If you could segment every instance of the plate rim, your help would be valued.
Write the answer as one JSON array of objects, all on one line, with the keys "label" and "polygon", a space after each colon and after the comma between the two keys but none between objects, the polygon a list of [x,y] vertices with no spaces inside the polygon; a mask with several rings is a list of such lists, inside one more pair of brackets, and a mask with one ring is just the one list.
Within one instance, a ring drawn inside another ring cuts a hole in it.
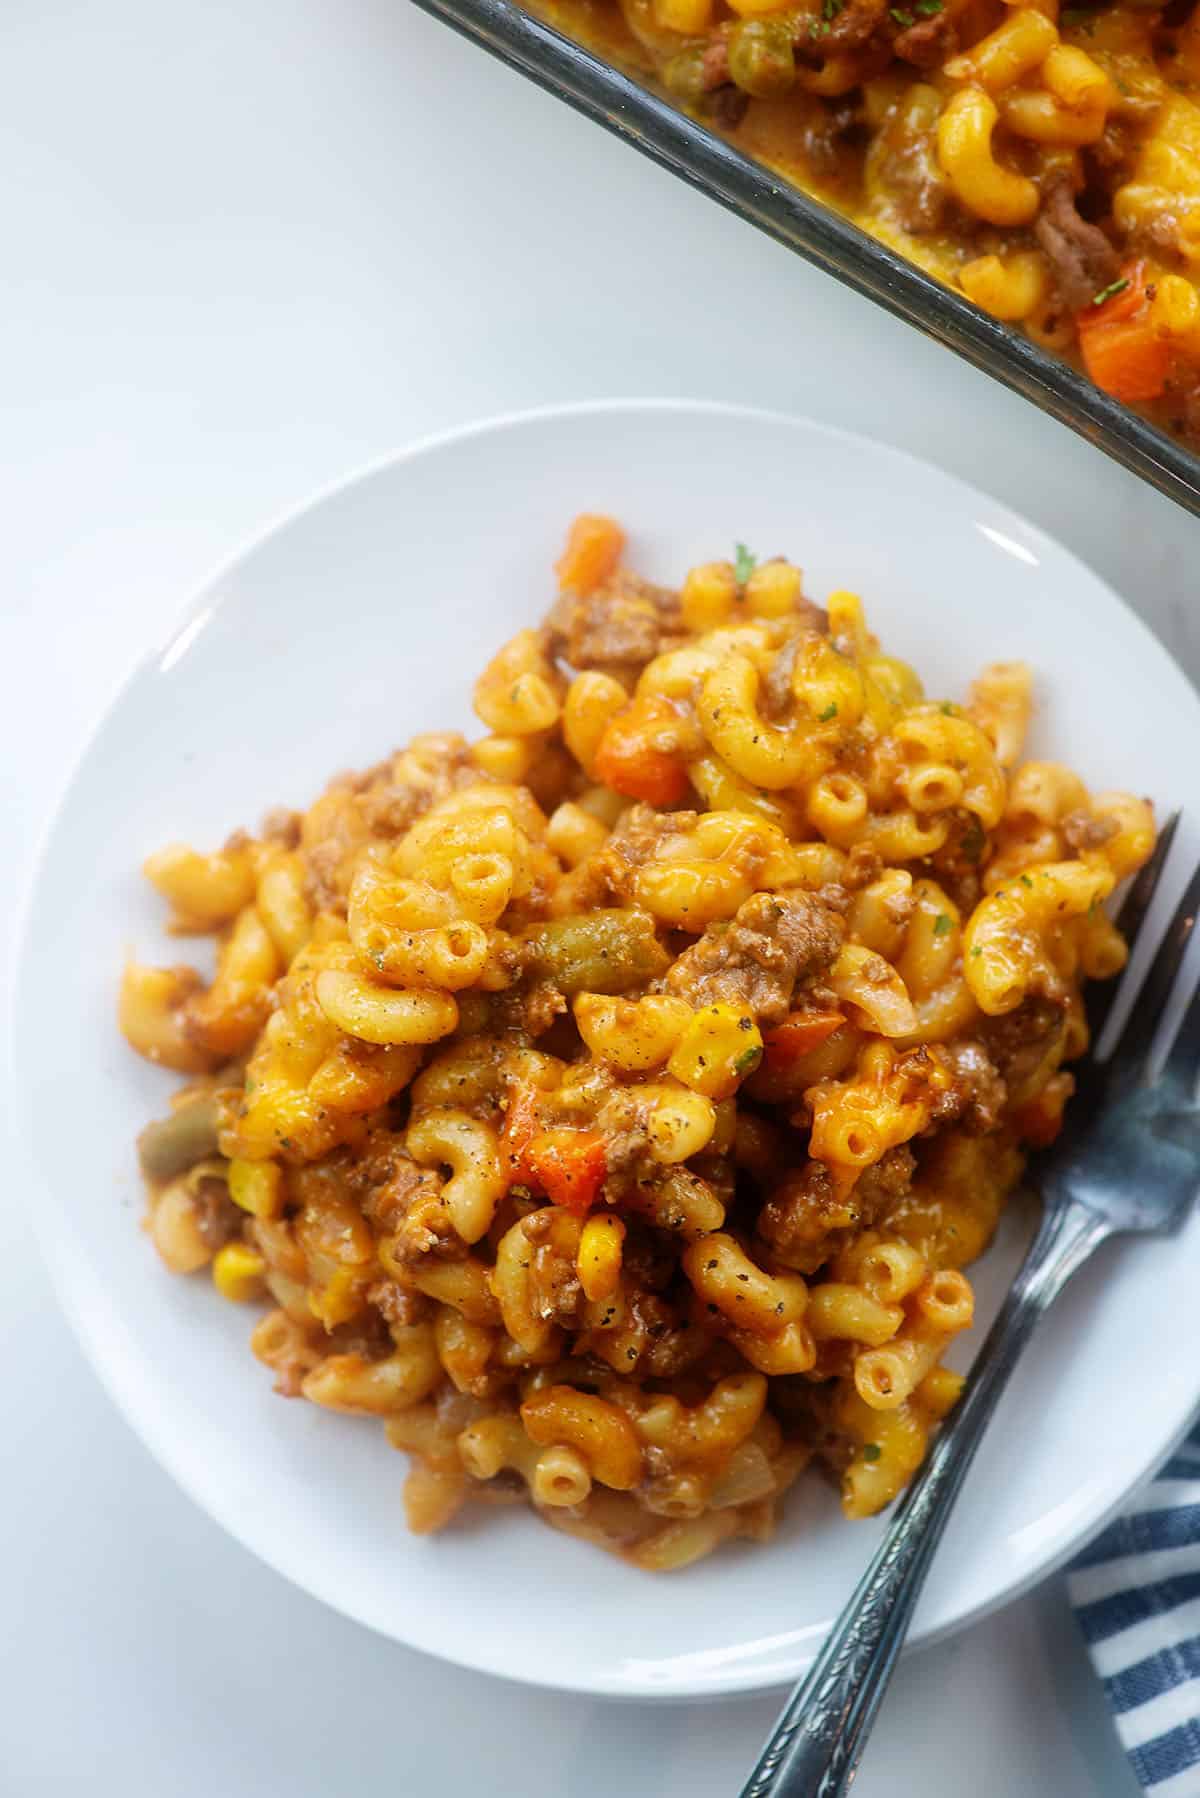
[{"label": "plate rim", "polygon": [[[215,590],[265,546],[345,492],[414,460],[474,440],[523,428],[613,414],[671,414],[737,419],[740,423],[809,431],[868,449],[950,484],[959,494],[987,507],[989,518],[1019,529],[1021,540],[1068,559],[1119,609],[1198,702],[1200,697],[1179,663],[1133,606],[1079,555],[1004,502],[928,458],[805,413],[697,398],[630,396],[560,402],[496,413],[431,432],[367,460],[284,507],[245,534],[190,587],[165,638],[136,657],[90,725],[52,799],[19,888],[10,945],[4,1068],[13,1100],[9,1136],[34,1190],[50,1188],[34,1164],[25,1123],[26,1095],[16,1037],[24,1007],[24,963],[36,901],[63,810],[92,757],[94,746],[135,685],[171,655],[183,653],[198,625],[215,608],[237,603]],[[605,1700],[683,1702],[779,1690],[801,1675],[815,1657],[816,1647],[792,1645],[779,1670],[752,1665],[722,1669],[715,1678],[673,1677],[669,1683],[620,1673],[556,1674],[553,1668],[515,1671],[486,1654],[472,1653],[472,1638],[464,1637],[451,1648],[414,1642],[324,1582],[319,1566],[301,1565],[284,1547],[244,1526],[235,1509],[205,1487],[153,1404],[143,1403],[122,1348],[98,1324],[104,1308],[88,1303],[77,1289],[86,1270],[72,1248],[72,1229],[57,1200],[27,1208],[34,1238],[61,1310],[88,1364],[126,1425],[189,1500],[255,1558],[320,1603],[401,1647],[518,1685]],[[1055,1572],[1105,1528],[1187,1435],[1200,1408],[1200,1400],[1184,1419],[1175,1418],[1151,1460],[1044,1558],[942,1622],[911,1631],[905,1652],[933,1646],[1017,1600]]]}]

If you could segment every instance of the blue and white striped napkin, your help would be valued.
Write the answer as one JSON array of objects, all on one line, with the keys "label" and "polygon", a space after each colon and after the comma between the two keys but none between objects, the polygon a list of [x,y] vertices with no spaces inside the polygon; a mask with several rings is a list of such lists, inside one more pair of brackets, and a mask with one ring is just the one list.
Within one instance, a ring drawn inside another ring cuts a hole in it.
[{"label": "blue and white striped napkin", "polygon": [[1150,1798],[1200,1798],[1200,1429],[1198,1425],[1151,1482],[1132,1499],[1125,1513],[1089,1546],[1068,1571],[1068,1591],[1094,1665],[1104,1685],[1118,1732],[1139,1783]]}]

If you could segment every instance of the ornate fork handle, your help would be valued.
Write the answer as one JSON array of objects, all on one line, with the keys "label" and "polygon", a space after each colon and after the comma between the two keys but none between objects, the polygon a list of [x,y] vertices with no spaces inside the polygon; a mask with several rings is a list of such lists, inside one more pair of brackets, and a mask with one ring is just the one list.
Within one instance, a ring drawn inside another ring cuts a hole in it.
[{"label": "ornate fork handle", "polygon": [[933,1555],[986,1426],[1036,1322],[1063,1286],[1111,1229],[1106,1220],[1075,1199],[1063,1196],[1048,1206],[1021,1269],[969,1375],[963,1395],[902,1502],[891,1527],[818,1658],[786,1706],[740,1798],[839,1798],[849,1787],[875,1715],[887,1687]]}]

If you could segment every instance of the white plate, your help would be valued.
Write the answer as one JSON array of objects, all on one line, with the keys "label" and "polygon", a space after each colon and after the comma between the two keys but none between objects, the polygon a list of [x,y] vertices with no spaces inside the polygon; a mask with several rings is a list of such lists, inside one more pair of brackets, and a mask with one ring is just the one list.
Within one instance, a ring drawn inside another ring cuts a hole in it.
[{"label": "white plate", "polygon": [[[625,520],[637,569],[670,581],[691,561],[730,554],[734,542],[799,559],[814,597],[843,584],[859,591],[888,648],[918,665],[932,693],[959,696],[981,661],[1026,655],[1040,670],[1034,752],[1066,756],[1094,786],[1127,785],[1170,807],[1200,761],[1200,702],[1162,648],[1095,576],[1047,538],[978,492],[889,449],[798,420],[702,405],[619,403],[508,419],[430,442],[335,489],[270,532],[207,584],[181,630],[131,681],[88,749],[51,830],[30,900],[16,992],[13,1078],[32,1165],[28,1193],[67,1313],[119,1406],[174,1477],[245,1545],[314,1595],[395,1639],[475,1668],[550,1686],[632,1698],[744,1691],[787,1680],[804,1668],[878,1538],[880,1523],[846,1523],[819,1478],[802,1482],[770,1547],[727,1551],[678,1576],[653,1579],[514,1512],[488,1510],[437,1539],[409,1538],[398,1499],[404,1465],[375,1425],[280,1401],[246,1347],[249,1315],[216,1299],[208,1283],[166,1276],[137,1226],[142,1204],[132,1145],[139,1126],[163,1109],[173,1079],[141,1064],[120,1042],[113,1017],[117,976],[126,949],[179,959],[137,869],[149,849],[175,837],[213,844],[275,803],[305,804],[334,770],[371,763],[416,729],[469,724],[469,684],[494,644],[540,615],[551,597],[550,566],[574,512],[601,508]],[[1024,1589],[1092,1532],[1182,1432],[1196,1400],[1193,1352],[1200,1223],[1176,1242],[1109,1246],[1065,1295],[1021,1367],[958,1507],[916,1621],[914,1642],[949,1631]],[[986,1313],[1011,1272],[1027,1218],[1012,1217],[980,1272]]]}]

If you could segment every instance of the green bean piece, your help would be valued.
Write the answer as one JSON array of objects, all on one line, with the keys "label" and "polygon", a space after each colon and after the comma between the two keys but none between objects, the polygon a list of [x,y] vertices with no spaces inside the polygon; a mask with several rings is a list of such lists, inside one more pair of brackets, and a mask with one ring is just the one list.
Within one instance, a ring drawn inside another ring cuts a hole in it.
[{"label": "green bean piece", "polygon": [[690,45],[679,51],[668,60],[663,69],[663,80],[669,92],[687,102],[694,103],[701,99],[705,91],[705,62],[707,46],[702,43]]},{"label": "green bean piece", "polygon": [[203,1159],[217,1153],[218,1106],[215,1093],[203,1093],[163,1119],[153,1121],[142,1131],[136,1142],[143,1174],[152,1179],[169,1179],[184,1172]]},{"label": "green bean piece", "polygon": [[623,993],[665,972],[671,958],[658,941],[653,918],[645,911],[613,908],[551,920],[532,929],[524,939],[525,966],[534,977],[547,980],[569,997],[584,990],[608,995]]},{"label": "green bean piece", "polygon": [[781,19],[744,19],[734,27],[729,38],[728,58],[731,79],[743,91],[757,98],[774,98],[789,91],[795,80],[795,65],[791,31]]}]

